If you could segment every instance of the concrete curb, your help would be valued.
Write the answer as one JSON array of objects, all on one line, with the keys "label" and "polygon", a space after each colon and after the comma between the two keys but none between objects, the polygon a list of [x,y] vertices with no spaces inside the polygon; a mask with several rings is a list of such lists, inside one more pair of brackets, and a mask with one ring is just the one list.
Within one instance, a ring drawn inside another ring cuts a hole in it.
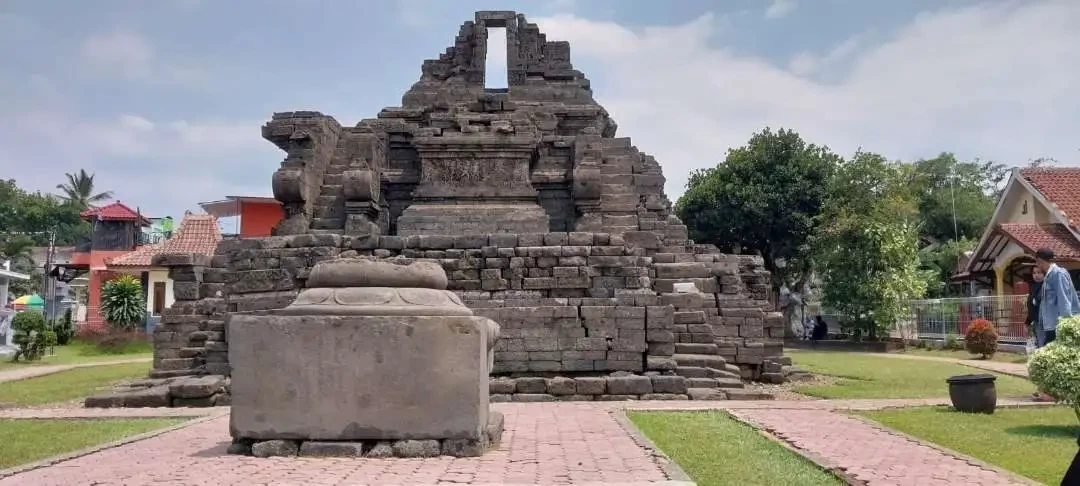
[{"label": "concrete curb", "polygon": [[[170,432],[220,418],[224,414],[216,413],[210,415],[192,418],[174,426],[156,430],[89,447],[84,449],[56,456],[31,463],[0,470],[0,479],[64,462],[101,451],[152,438]],[[123,419],[127,420],[138,419],[169,418],[177,418],[184,419],[189,417],[107,417],[111,419]],[[65,419],[61,418],[49,420],[85,420],[83,419]]]},{"label": "concrete curb", "polygon": [[652,458],[654,463],[662,470],[667,478],[673,481],[668,483],[674,486],[696,486],[696,482],[673,460],[664,453],[634,425],[627,415],[628,410],[621,409],[609,411],[611,416],[638,446],[646,450]]}]

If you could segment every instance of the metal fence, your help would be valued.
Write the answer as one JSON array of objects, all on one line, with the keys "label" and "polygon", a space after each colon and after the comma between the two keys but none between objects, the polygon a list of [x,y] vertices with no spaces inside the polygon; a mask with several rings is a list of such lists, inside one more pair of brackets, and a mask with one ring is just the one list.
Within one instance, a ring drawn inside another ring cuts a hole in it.
[{"label": "metal fence", "polygon": [[951,336],[962,339],[971,323],[978,319],[984,319],[995,325],[999,335],[999,342],[1008,343],[1025,343],[1029,337],[1026,324],[1028,296],[1024,295],[1006,295],[1004,296],[992,296],[933,299],[912,301],[910,319],[906,322],[902,322],[893,330],[893,334],[908,339],[945,339]]}]

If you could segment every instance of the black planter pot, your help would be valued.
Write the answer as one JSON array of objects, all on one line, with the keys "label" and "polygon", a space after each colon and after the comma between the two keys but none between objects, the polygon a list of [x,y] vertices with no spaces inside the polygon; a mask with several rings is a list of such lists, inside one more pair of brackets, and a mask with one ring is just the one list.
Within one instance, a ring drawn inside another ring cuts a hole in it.
[{"label": "black planter pot", "polygon": [[996,407],[996,399],[995,376],[990,374],[973,374],[955,376],[948,378],[950,399],[954,408],[958,411],[972,413],[982,413],[993,414]]}]

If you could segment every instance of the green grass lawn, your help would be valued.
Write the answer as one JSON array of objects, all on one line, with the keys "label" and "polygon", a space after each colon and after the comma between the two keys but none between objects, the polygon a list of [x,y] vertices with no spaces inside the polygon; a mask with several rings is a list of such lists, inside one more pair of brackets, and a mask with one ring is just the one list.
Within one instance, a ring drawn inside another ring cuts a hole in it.
[{"label": "green grass lawn", "polygon": [[119,381],[146,378],[152,363],[131,363],[125,364],[80,368],[29,379],[0,383],[0,404],[12,406],[29,406],[71,400],[91,395]]},{"label": "green grass lawn", "polygon": [[[980,356],[971,354],[964,350],[933,350],[910,347],[898,354],[905,354],[938,357],[965,360],[981,360]],[[1027,357],[1019,354],[1012,353],[998,352],[989,359],[992,361],[1019,364],[1027,364]]]},{"label": "green grass lawn", "polygon": [[[986,372],[957,364],[924,360],[910,360],[856,353],[789,350],[789,354],[799,367],[814,373],[838,378],[834,384],[801,384],[794,386],[797,392],[816,397],[841,399],[854,398],[933,398],[948,396],[948,386],[945,380],[950,376]],[[1031,383],[1021,378],[997,374],[996,388],[999,397],[1015,397],[1029,395],[1036,390]]]},{"label": "green grass lawn", "polygon": [[1077,435],[1080,430],[1074,410],[1064,407],[1048,407],[1013,409],[998,409],[993,415],[967,414],[954,411],[946,407],[922,407],[866,412],[862,414],[886,426],[955,451],[962,453],[1049,485],[1059,484],[1077,450]]},{"label": "green grass lawn", "polygon": [[138,340],[131,343],[122,349],[112,350],[103,350],[98,348],[92,343],[74,340],[65,346],[58,346],[54,348],[55,355],[45,356],[41,360],[30,362],[23,361],[13,362],[8,360],[0,361],[0,371],[15,369],[19,367],[31,366],[77,364],[145,358],[152,358],[152,343],[148,340]]},{"label": "green grass lawn", "polygon": [[0,419],[0,462],[0,470],[75,451],[181,423],[187,419],[124,419],[74,420]]},{"label": "green grass lawn", "polygon": [[723,485],[841,485],[842,481],[805,459],[759,434],[756,430],[733,419],[723,412],[631,412],[630,418],[655,444],[682,467],[700,486]]}]

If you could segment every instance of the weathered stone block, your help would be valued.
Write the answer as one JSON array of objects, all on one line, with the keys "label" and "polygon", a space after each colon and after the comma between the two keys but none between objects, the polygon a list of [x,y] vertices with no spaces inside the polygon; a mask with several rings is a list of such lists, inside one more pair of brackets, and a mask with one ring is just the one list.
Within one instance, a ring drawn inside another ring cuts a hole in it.
[{"label": "weathered stone block", "polygon": [[269,457],[291,457],[296,456],[299,452],[299,443],[294,440],[269,440],[265,441],[257,442],[251,446],[252,454],[256,457],[264,458]]},{"label": "weathered stone block", "polygon": [[651,379],[647,376],[610,376],[606,378],[607,382],[607,392],[612,395],[640,395],[654,392]]},{"label": "weathered stone block", "polygon": [[[229,323],[229,356],[232,367],[232,428],[234,436],[257,439],[300,437],[312,440],[353,440],[479,438],[487,419],[488,375],[486,355],[488,320],[480,317],[374,317],[233,315]],[[400,403],[423,403],[438,395],[441,406],[432,408],[418,421],[412,412],[402,409]],[[380,392],[392,388],[398,400],[382,400]],[[319,381],[306,378],[317,373]],[[416,350],[440,350],[429,354]]]},{"label": "weathered stone block", "polygon": [[574,379],[575,385],[576,393],[582,395],[601,395],[607,393],[607,380],[603,377],[580,377]]}]

